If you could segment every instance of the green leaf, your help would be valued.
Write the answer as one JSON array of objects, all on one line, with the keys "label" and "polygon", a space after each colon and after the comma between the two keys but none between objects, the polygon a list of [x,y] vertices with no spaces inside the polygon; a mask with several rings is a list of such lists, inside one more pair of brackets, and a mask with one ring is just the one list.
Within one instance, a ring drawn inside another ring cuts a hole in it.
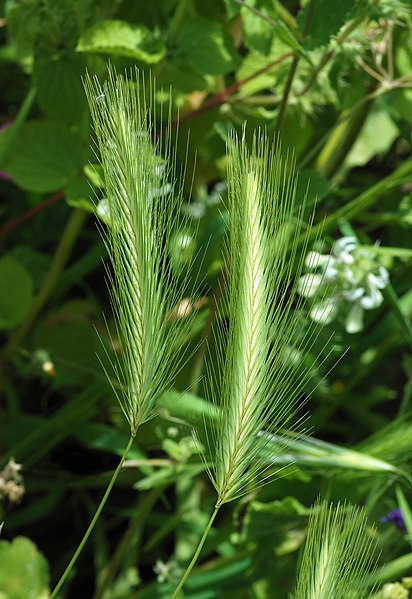
[{"label": "green leaf", "polygon": [[166,88],[172,85],[174,95],[176,99],[179,92],[182,94],[186,94],[196,90],[212,90],[214,83],[213,79],[211,75],[204,75],[195,70],[193,66],[187,63],[187,57],[172,56],[170,61],[165,61],[162,71],[162,85]]},{"label": "green leaf", "polygon": [[0,262],[0,328],[12,328],[21,322],[29,309],[32,299],[32,280],[26,269],[17,261],[9,257],[4,257]]},{"label": "green leaf", "polygon": [[313,5],[313,11],[310,19],[309,32],[303,45],[306,50],[312,50],[321,46],[328,44],[332,36],[339,32],[340,28],[350,19],[355,15],[356,0],[345,0],[331,4],[330,0],[317,0],[313,3],[308,1],[297,17],[297,22],[302,33],[303,33],[307,12],[310,6]]},{"label": "green leaf", "polygon": [[5,160],[4,170],[9,174],[18,186],[26,190],[42,193],[55,191],[63,186],[82,166],[82,150],[80,138],[63,124],[50,121],[37,121],[23,125]]},{"label": "green leaf", "polygon": [[144,24],[132,25],[126,22],[118,20],[107,20],[96,24],[83,33],[78,42],[77,51],[85,52],[109,53],[112,55],[118,55],[132,58],[148,64],[154,64],[159,62],[165,56],[166,48],[161,40],[159,40]]},{"label": "green leaf", "polygon": [[232,39],[225,31],[222,26],[215,22],[201,17],[193,17],[186,19],[179,33],[177,41],[177,53],[179,57],[186,61],[198,72],[203,75],[223,75],[235,69],[238,63],[238,59],[235,52]]},{"label": "green leaf", "polygon": [[47,270],[50,264],[51,257],[45,252],[40,252],[31,247],[28,241],[23,245],[17,245],[8,253],[8,257],[17,261],[30,275],[33,285],[33,292],[36,292],[39,288],[44,279],[44,274]]},{"label": "green leaf", "polygon": [[[243,32],[243,42],[248,49],[256,51],[262,54],[267,55],[272,46],[273,40],[278,41],[278,39],[294,50],[299,50],[300,46],[295,36],[288,26],[280,20],[276,18],[278,16],[274,12],[274,5],[271,0],[255,1],[247,3],[256,8],[262,15],[256,14],[246,7],[241,7]],[[267,21],[264,17],[268,17],[272,22]]]},{"label": "green leaf", "polygon": [[48,586],[49,582],[48,563],[44,557],[30,540],[24,537],[18,537],[11,542],[5,541],[0,541],[0,591],[2,599],[47,599],[49,596],[49,590]]},{"label": "green leaf", "polygon": [[7,20],[8,30],[11,37],[15,45],[17,55],[25,56],[30,54],[35,40],[38,36],[41,30],[41,18],[36,3],[22,3],[17,0],[10,0],[6,3],[5,10],[5,16]]},{"label": "green leaf", "polygon": [[354,145],[347,157],[345,164],[346,167],[362,166],[368,162],[373,156],[386,152],[390,147],[399,134],[399,129],[388,115],[386,111],[382,109],[376,109],[370,113],[363,128]]},{"label": "green leaf", "polygon": [[272,535],[277,531],[281,530],[287,525],[295,524],[297,520],[304,518],[310,514],[310,509],[307,508],[294,497],[289,496],[282,499],[266,503],[256,501],[252,501],[248,508],[244,526],[245,526],[244,532],[247,540],[259,538],[268,535]]},{"label": "green leaf", "polygon": [[306,205],[311,206],[325,197],[329,192],[330,187],[327,181],[322,174],[316,171],[306,170],[302,170],[299,174],[297,188],[297,196],[300,202],[306,197]]},{"label": "green leaf", "polygon": [[37,93],[37,98],[39,105],[46,115],[52,119],[61,120],[70,123],[78,123],[87,110],[87,104],[81,79],[85,72],[85,64],[78,58],[64,57],[56,60],[46,56],[38,57],[35,63],[33,76]]},{"label": "green leaf", "polygon": [[69,182],[64,189],[65,198],[68,205],[74,208],[79,208],[90,212],[94,212],[95,206],[91,198],[93,195],[93,191],[89,182],[83,177],[77,177],[69,181]]},{"label": "green leaf", "polygon": [[33,338],[35,346],[47,351],[56,368],[55,385],[77,385],[86,382],[91,376],[95,375],[103,377],[101,373],[101,365],[97,356],[98,351],[102,354],[102,347],[95,329],[96,311],[92,303],[81,300],[73,300],[62,305],[59,309],[52,312],[36,327]]},{"label": "green leaf", "polygon": [[185,478],[189,479],[197,476],[205,470],[205,466],[203,462],[197,462],[199,463],[179,464],[175,464],[171,466],[165,466],[153,474],[146,477],[134,484],[133,488],[134,488],[140,491],[153,489],[151,488],[165,487],[175,483],[179,480]]},{"label": "green leaf", "polygon": [[405,525],[406,529],[408,533],[408,538],[411,545],[412,545],[412,515],[411,510],[404,493],[402,489],[398,484],[395,489],[398,504],[400,508]]},{"label": "green leaf", "polygon": [[[267,21],[261,16],[253,12],[248,7],[242,7],[241,10],[242,18],[243,40],[246,47],[250,50],[254,50],[266,55],[270,50],[273,38],[273,25]],[[256,8],[266,17],[272,18],[273,8],[273,2],[268,8],[263,4],[253,1],[249,4]]]},{"label": "green leaf", "polygon": [[[123,431],[119,431],[107,425],[96,423],[81,423],[74,432],[74,436],[86,447],[114,454],[120,457],[122,456],[129,440],[129,435],[126,435]],[[128,458],[136,460],[141,459],[146,459],[147,457],[143,451],[135,444],[129,451]]]}]

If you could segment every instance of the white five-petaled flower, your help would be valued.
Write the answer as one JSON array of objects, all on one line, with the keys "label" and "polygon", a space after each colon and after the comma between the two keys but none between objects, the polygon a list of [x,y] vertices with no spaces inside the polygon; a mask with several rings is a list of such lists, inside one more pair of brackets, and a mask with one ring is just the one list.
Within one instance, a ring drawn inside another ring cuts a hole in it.
[{"label": "white five-petaled flower", "polygon": [[352,304],[345,322],[345,327],[348,333],[357,333],[363,329],[363,311],[374,309],[380,306],[384,298],[380,290],[386,287],[389,281],[388,271],[374,259],[373,252],[367,248],[359,246],[356,238],[347,236],[340,239],[334,243],[331,255],[326,255],[313,251],[308,253],[305,260],[305,264],[309,271],[299,279],[298,290],[302,296],[310,298],[322,298],[315,301],[310,311],[310,316],[314,321],[324,324],[331,322],[336,316],[339,310],[346,302]]}]

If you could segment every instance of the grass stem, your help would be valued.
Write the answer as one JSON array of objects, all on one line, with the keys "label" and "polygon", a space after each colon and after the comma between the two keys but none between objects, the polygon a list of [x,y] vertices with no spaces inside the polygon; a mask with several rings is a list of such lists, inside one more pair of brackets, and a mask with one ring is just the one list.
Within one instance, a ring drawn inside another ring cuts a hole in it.
[{"label": "grass stem", "polygon": [[103,599],[108,588],[113,581],[120,566],[125,559],[131,543],[136,543],[136,537],[141,537],[141,530],[148,513],[158,498],[160,493],[159,488],[154,488],[143,498],[124,535],[113,556],[105,569],[101,582],[93,598],[94,599]]},{"label": "grass stem", "polygon": [[133,442],[134,438],[132,435],[129,440],[123,455],[112,477],[100,503],[86,532],[84,535],[73,556],[56,586],[51,595],[50,594],[50,599],[55,599],[57,595],[70,573],[82,551],[102,511],[119,474]]},{"label": "grass stem", "polygon": [[201,538],[197,548],[190,563],[187,568],[183,576],[175,590],[172,596],[172,599],[176,599],[179,593],[186,581],[198,559],[211,527],[216,517],[219,510],[220,506],[216,506],[212,515],[209,521]]}]

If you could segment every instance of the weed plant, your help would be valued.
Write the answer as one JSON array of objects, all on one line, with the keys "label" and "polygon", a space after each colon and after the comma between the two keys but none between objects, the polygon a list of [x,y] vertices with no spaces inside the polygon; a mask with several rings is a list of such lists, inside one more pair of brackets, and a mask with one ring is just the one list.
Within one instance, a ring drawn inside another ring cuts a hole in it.
[{"label": "weed plant", "polygon": [[411,438],[412,343],[410,275],[411,175],[411,10],[406,0],[379,0],[280,2],[226,0],[129,3],[86,0],[0,2],[0,193],[5,224],[0,226],[1,433],[0,438],[0,596],[9,599],[99,599],[251,597],[258,599],[408,599],[412,587]]}]

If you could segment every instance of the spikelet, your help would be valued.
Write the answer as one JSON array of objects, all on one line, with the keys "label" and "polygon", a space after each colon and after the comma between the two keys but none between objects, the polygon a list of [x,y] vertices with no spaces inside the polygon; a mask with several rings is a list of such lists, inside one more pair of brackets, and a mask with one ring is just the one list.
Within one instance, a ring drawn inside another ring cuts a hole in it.
[{"label": "spikelet", "polygon": [[179,290],[168,268],[167,251],[172,233],[180,224],[181,193],[174,184],[175,162],[170,137],[162,135],[165,127],[160,114],[160,124],[156,124],[154,101],[155,88],[151,82],[147,84],[137,71],[125,79],[109,67],[108,79],[102,86],[97,78],[86,77],[85,86],[92,116],[103,173],[108,206],[108,226],[104,236],[112,266],[112,272],[109,276],[114,315],[122,348],[123,359],[114,364],[115,371],[122,384],[123,393],[114,389],[134,436],[139,426],[156,414],[158,399],[165,388],[171,384],[182,363],[176,353],[190,326],[190,318],[169,318],[179,299]]},{"label": "spikelet", "polygon": [[376,544],[374,540],[372,531],[368,529],[367,519],[362,509],[349,505],[341,505],[333,506],[323,502],[316,505],[308,527],[306,543],[295,590],[292,599],[365,599],[372,596],[373,592],[365,590],[365,583],[376,562]]},{"label": "spikelet", "polygon": [[283,158],[278,142],[270,143],[266,135],[259,132],[254,135],[251,151],[246,146],[245,131],[241,139],[231,135],[228,145],[228,190],[230,221],[230,238],[228,244],[229,293],[229,334],[226,346],[220,341],[222,360],[224,364],[222,382],[215,386],[214,401],[222,407],[222,415],[209,437],[210,450],[216,455],[215,466],[208,470],[218,495],[217,506],[235,499],[273,475],[268,469],[268,460],[262,460],[262,430],[273,431],[290,425],[305,383],[309,375],[296,360],[297,355],[305,356],[316,338],[316,327],[308,324],[305,334],[301,335],[301,322],[299,314],[301,300],[296,292],[296,282],[302,270],[306,246],[301,243],[304,202],[297,206],[296,193],[296,182],[293,159]]}]

